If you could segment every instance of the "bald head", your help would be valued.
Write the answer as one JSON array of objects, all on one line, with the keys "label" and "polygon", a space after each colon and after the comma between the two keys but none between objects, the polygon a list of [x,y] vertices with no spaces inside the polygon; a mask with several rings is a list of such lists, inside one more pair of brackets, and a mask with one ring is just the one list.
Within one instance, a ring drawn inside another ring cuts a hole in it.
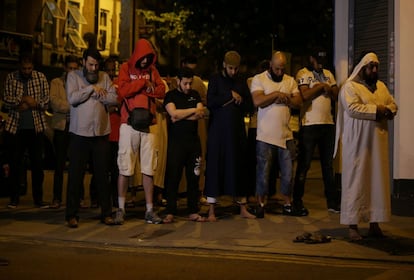
[{"label": "bald head", "polygon": [[274,82],[280,82],[282,81],[285,70],[285,66],[287,61],[285,54],[282,52],[278,51],[273,53],[272,58],[270,64],[270,69],[269,71],[272,78]]},{"label": "bald head", "polygon": [[284,53],[280,51],[277,51],[273,53],[271,63],[276,63],[278,64],[283,63],[285,66],[286,62],[286,57]]}]

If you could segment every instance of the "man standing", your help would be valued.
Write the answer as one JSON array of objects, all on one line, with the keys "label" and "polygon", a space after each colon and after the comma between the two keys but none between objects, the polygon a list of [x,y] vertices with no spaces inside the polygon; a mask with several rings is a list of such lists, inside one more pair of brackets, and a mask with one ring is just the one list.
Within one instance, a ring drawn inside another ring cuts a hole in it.
[{"label": "man standing", "polygon": [[[122,102],[118,95],[118,103],[115,105],[109,106],[108,109],[110,115],[111,131],[109,135],[110,147],[111,152],[110,155],[110,181],[111,195],[113,206],[118,207],[118,176],[119,172],[117,162],[117,157],[119,148],[118,144],[119,140],[119,131],[121,119],[120,112],[120,106]],[[113,83],[113,85],[118,91],[118,79],[116,75],[116,68],[117,64],[115,58],[107,58],[104,63],[104,70],[109,76]]]},{"label": "man standing", "polygon": [[94,49],[86,49],[83,54],[83,69],[70,72],[67,78],[66,89],[68,96],[68,100],[71,106],[69,131],[70,133],[69,156],[69,165],[67,195],[66,219],[69,227],[74,228],[78,227],[80,193],[88,160],[92,157],[93,167],[93,174],[96,178],[96,184],[98,191],[99,203],[101,207],[101,221],[107,225],[113,225],[111,200],[110,202],[109,173],[110,149],[108,137],[111,130],[108,110],[108,106],[117,104],[117,96],[115,88],[108,74],[99,70],[99,63],[101,56],[98,50]]},{"label": "man standing", "polygon": [[[204,83],[203,81],[198,75],[194,74],[192,85],[191,88],[199,93],[202,100],[203,105],[206,105],[207,101],[206,98],[207,92],[207,88]],[[189,55],[184,57],[181,61],[181,67],[187,67],[195,71],[197,67],[197,57],[193,55]]]},{"label": "man standing", "polygon": [[342,145],[342,190],[340,223],[349,226],[349,236],[351,240],[358,240],[362,239],[358,229],[358,222],[369,222],[369,236],[383,238],[383,234],[378,222],[386,222],[390,220],[391,214],[390,177],[388,131],[388,121],[393,119],[398,109],[396,104],[385,84],[378,80],[378,73],[379,61],[375,53],[369,52],[363,56],[341,89],[339,95],[335,152],[341,139]]},{"label": "man standing", "polygon": [[333,104],[335,104],[339,90],[334,77],[330,71],[324,68],[326,61],[326,52],[320,49],[316,49],[309,57],[309,66],[305,67],[298,71],[296,78],[303,100],[303,105],[301,109],[301,126],[299,132],[299,153],[293,192],[293,202],[294,212],[299,216],[304,216],[308,215],[308,211],[304,206],[302,201],[307,173],[310,168],[315,148],[317,145],[319,153],[326,198],[328,211],[334,213],[339,213],[340,205],[339,193],[336,187],[334,176],[333,163],[333,154],[335,138],[335,127],[333,117]]},{"label": "man standing", "polygon": [[[149,131],[139,131],[134,129],[128,122],[129,115],[128,110],[131,111],[135,108],[145,108],[151,111],[153,116],[155,116],[156,105],[153,99],[156,98],[163,99],[165,96],[165,86],[155,65],[156,59],[156,55],[149,41],[145,39],[139,39],[136,44],[132,55],[129,60],[121,65],[118,81],[119,86],[118,89],[119,96],[124,100],[121,110],[121,120],[119,144],[118,159],[119,174],[118,183],[118,208],[115,221],[118,224],[124,224],[125,208],[125,202],[128,186],[129,178],[134,175],[136,162],[140,160],[141,171],[146,203],[146,210],[145,219],[147,223],[158,224],[162,222],[162,220],[153,209],[153,194],[154,188],[153,181],[153,177],[157,161],[154,146],[155,135]],[[151,121],[155,124],[155,117]]]},{"label": "man standing", "polygon": [[54,131],[53,136],[53,142],[56,161],[53,184],[53,201],[50,207],[54,209],[60,208],[62,202],[63,174],[68,156],[69,134],[70,106],[66,92],[66,83],[68,72],[79,69],[79,58],[73,55],[68,55],[65,59],[64,73],[59,77],[52,80],[50,86],[50,104],[53,111],[53,115],[51,118],[51,127]]},{"label": "man standing", "polygon": [[264,207],[265,197],[269,191],[269,185],[271,172],[274,172],[274,166],[280,171],[281,193],[284,200],[283,214],[288,215],[293,215],[293,210],[291,204],[293,162],[295,151],[295,146],[293,138],[293,133],[289,127],[290,113],[290,107],[297,108],[301,105],[302,101],[297,85],[294,78],[284,73],[286,62],[286,57],[283,53],[278,51],[273,53],[270,63],[270,69],[254,76],[251,85],[251,92],[254,104],[258,109],[257,123],[256,152],[257,159],[256,170],[256,191],[258,206],[256,212],[257,218],[264,218]]},{"label": "man standing", "polygon": [[229,51],[224,55],[223,69],[214,75],[209,81],[207,96],[207,104],[210,114],[207,143],[205,194],[210,205],[208,221],[216,221],[215,209],[216,198],[221,195],[230,195],[236,198],[237,202],[240,206],[240,216],[244,218],[255,218],[255,216],[248,212],[246,205],[247,201],[246,197],[248,193],[245,175],[247,167],[247,139],[244,120],[245,115],[251,111],[252,106],[251,97],[245,80],[238,79],[237,74],[239,70],[241,59],[240,55],[235,51]]},{"label": "man standing", "polygon": [[[198,133],[201,141],[202,157],[201,171],[199,189],[200,187],[200,198],[199,202],[204,205],[208,204],[204,196],[203,192],[205,180],[204,173],[205,175],[205,159],[207,139],[208,116],[207,104],[207,88],[200,76],[194,74],[192,83],[191,88],[199,93],[203,105],[205,110],[205,117],[198,120]],[[191,69],[196,73],[197,63],[197,57],[193,55],[186,55],[181,61],[181,67],[187,67]]]},{"label": "man standing", "polygon": [[168,126],[168,137],[167,160],[165,183],[167,198],[167,215],[163,222],[170,223],[174,221],[174,216],[177,212],[177,194],[184,167],[186,176],[187,190],[187,205],[190,221],[201,222],[205,221],[205,218],[199,215],[198,199],[200,170],[202,161],[201,152],[201,145],[198,133],[198,120],[204,118],[204,108],[199,93],[191,88],[194,74],[190,68],[181,68],[178,73],[177,78],[177,88],[167,93],[164,102],[167,113],[168,112],[170,119]]},{"label": "man standing", "polygon": [[9,110],[9,116],[6,122],[5,129],[7,133],[7,142],[10,165],[10,181],[11,185],[10,196],[10,202],[7,206],[12,209],[16,208],[19,202],[20,188],[19,178],[21,165],[23,164],[24,154],[27,148],[29,153],[32,176],[32,194],[35,206],[42,208],[48,208],[48,204],[43,202],[43,185],[44,175],[42,158],[44,141],[44,133],[47,124],[43,113],[47,109],[49,101],[49,84],[44,74],[37,71],[33,70],[33,58],[31,53],[24,53],[20,55],[19,64],[20,69],[7,75],[4,93],[4,102]]}]

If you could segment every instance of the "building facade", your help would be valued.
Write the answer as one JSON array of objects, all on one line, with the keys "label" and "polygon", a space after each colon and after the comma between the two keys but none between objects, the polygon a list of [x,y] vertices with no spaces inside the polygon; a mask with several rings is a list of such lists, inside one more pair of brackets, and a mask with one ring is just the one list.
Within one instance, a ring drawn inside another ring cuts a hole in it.
[{"label": "building facade", "polygon": [[1,78],[8,72],[16,67],[19,51],[31,51],[34,55],[36,67],[46,72],[49,79],[59,75],[59,73],[54,74],[54,68],[61,68],[67,55],[71,54],[81,57],[83,50],[90,45],[98,48],[104,57],[112,56],[119,57],[119,51],[121,0],[25,0],[21,1],[11,0],[2,0],[0,4],[0,66]]}]

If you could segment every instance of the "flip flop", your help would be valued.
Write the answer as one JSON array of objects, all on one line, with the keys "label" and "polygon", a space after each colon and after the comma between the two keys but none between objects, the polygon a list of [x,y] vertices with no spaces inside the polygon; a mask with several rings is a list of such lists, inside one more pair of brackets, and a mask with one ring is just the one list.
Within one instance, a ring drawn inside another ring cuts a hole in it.
[{"label": "flip flop", "polygon": [[325,243],[331,242],[331,236],[326,236],[322,234],[318,233],[316,233],[309,238],[309,239],[304,241],[304,243],[308,244],[312,244]]},{"label": "flip flop", "polygon": [[308,240],[312,237],[312,234],[308,232],[304,232],[303,234],[296,237],[296,238],[292,241],[297,243],[301,242],[304,242]]}]

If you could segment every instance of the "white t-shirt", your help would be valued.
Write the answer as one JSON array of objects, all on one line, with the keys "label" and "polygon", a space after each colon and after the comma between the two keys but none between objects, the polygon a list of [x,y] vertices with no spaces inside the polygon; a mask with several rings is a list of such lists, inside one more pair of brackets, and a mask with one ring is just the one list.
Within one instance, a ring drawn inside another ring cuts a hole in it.
[{"label": "white t-shirt", "polygon": [[[286,149],[286,141],[293,139],[292,131],[289,127],[289,121],[291,116],[289,107],[283,104],[272,103],[264,108],[258,108],[257,125],[257,135],[256,139],[263,142],[281,147]],[[298,95],[299,91],[296,83],[293,77],[285,74],[281,82],[274,82],[267,70],[254,76],[251,85],[251,92],[259,91],[263,91],[265,95],[267,95],[275,91]]]},{"label": "white t-shirt", "polygon": [[[304,103],[301,109],[301,114],[302,122],[301,120],[303,126],[311,125],[324,124],[334,124],[334,122],[331,110],[331,98],[321,95],[311,100]],[[309,70],[305,67],[298,71],[296,77],[299,88],[302,85],[306,85],[310,88],[320,83],[320,80],[325,83],[326,83],[332,87],[332,86],[336,85],[336,81],[333,75],[329,70],[323,69],[323,75],[315,76],[315,73]]]}]

